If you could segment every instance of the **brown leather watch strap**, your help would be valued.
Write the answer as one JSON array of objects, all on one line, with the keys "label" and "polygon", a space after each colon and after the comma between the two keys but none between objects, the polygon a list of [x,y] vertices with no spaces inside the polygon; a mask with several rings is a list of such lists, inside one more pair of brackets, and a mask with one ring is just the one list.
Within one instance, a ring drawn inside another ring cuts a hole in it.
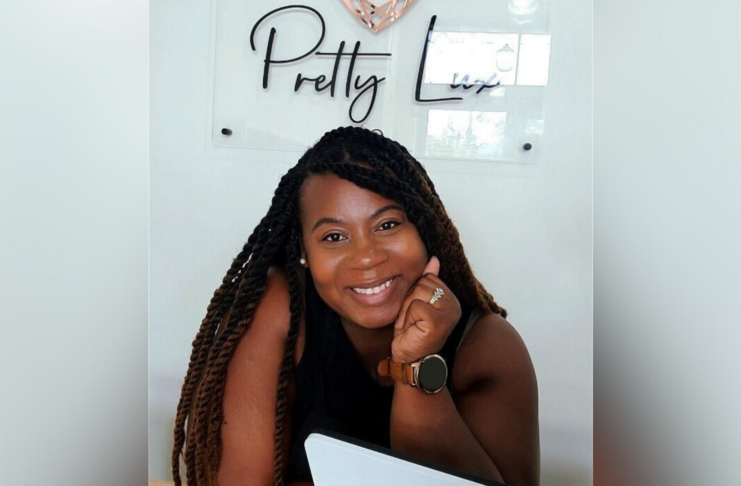
[{"label": "brown leather watch strap", "polygon": [[378,365],[378,375],[384,377],[391,376],[394,380],[399,381],[405,384],[415,386],[413,372],[413,367],[409,364],[395,362],[389,356],[388,358],[381,360]]}]

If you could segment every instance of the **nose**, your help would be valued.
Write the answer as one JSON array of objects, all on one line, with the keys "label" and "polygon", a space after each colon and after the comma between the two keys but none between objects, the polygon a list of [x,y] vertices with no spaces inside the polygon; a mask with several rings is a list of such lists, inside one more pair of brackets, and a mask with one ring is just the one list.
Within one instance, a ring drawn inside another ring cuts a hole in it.
[{"label": "nose", "polygon": [[369,269],[374,267],[387,261],[389,257],[387,249],[381,244],[370,236],[369,238],[356,238],[354,244],[354,251],[352,257],[352,267],[362,269]]}]

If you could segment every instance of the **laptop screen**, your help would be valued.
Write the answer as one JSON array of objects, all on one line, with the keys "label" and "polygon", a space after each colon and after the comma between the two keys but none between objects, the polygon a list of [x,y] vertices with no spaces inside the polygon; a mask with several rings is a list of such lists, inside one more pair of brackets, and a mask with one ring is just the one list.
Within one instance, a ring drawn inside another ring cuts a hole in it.
[{"label": "laptop screen", "polygon": [[331,431],[317,429],[305,440],[305,447],[313,479],[315,486],[375,486],[379,485],[428,486],[474,486],[478,485],[497,486],[505,486],[501,483],[464,473],[434,464],[408,458],[390,449],[356,439]]}]

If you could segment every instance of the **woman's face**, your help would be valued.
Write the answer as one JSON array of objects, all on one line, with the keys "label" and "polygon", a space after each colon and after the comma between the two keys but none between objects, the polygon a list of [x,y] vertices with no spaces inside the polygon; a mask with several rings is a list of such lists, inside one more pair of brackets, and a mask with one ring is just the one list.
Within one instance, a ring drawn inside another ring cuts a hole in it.
[{"label": "woman's face", "polygon": [[419,278],[428,260],[426,249],[415,226],[407,220],[405,211],[394,201],[362,188],[333,174],[310,176],[303,185],[301,196],[302,215],[301,220],[304,249],[317,291],[323,300],[344,319],[365,328],[375,329],[394,323],[407,292]]}]

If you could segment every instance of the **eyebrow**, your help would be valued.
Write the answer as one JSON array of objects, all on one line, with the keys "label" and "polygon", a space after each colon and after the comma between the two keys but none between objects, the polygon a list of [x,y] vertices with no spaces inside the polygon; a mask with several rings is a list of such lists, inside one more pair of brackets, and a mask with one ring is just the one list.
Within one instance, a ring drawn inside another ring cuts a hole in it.
[{"label": "eyebrow", "polygon": [[[372,213],[368,219],[371,220],[377,217],[383,213],[392,210],[398,210],[403,212],[405,210],[397,204],[390,204],[385,206],[378,209]],[[314,225],[311,231],[312,232],[322,225],[327,224],[345,224],[346,222],[340,219],[328,217],[323,217],[318,220]]]}]

